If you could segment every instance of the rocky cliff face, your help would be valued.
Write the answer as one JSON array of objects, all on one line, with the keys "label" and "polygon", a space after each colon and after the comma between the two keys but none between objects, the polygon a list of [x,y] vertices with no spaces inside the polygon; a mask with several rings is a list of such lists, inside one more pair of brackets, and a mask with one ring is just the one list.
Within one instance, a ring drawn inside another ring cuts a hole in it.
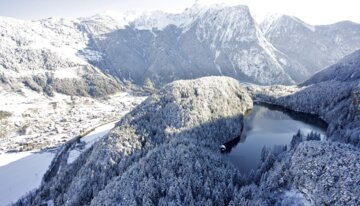
[{"label": "rocky cliff face", "polygon": [[275,83],[286,84],[294,83],[285,71],[282,64],[279,60],[280,55],[263,36],[247,7],[243,6],[230,7],[221,5],[203,7],[198,4],[180,14],[152,13],[140,17],[126,27],[107,34],[99,39],[95,37],[94,49],[102,52],[105,58],[100,61],[94,63],[116,77],[130,79],[138,84],[142,84],[145,78],[150,78],[157,86],[179,79],[188,79],[212,75],[227,76],[260,84],[271,84]]}]

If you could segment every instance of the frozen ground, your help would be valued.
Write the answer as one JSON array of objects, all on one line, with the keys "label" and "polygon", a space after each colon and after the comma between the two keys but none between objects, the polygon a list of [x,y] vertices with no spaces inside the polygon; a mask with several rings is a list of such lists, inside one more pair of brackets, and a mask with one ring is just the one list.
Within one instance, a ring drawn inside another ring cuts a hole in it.
[{"label": "frozen ground", "polygon": [[53,97],[48,97],[26,89],[24,89],[17,93],[0,92],[0,107],[2,111],[10,112],[12,116],[0,118],[0,154],[10,152],[36,151],[54,147],[68,140],[81,134],[94,127],[104,123],[116,121],[135,106],[144,100],[144,97],[137,97],[133,96],[128,93],[118,93],[104,98],[96,99],[85,97],[79,97],[57,94]]},{"label": "frozen ground", "polygon": [[14,201],[15,201],[36,187],[40,185],[42,178],[54,156],[54,153],[45,152],[43,153],[32,153],[34,154],[25,153],[13,154],[15,158],[16,154],[20,159],[0,167],[0,205],[7,205]]},{"label": "frozen ground", "polygon": [[5,153],[0,155],[0,167],[4,166],[12,162],[14,162],[18,160],[26,157],[32,154],[31,152],[20,152],[18,153]]}]

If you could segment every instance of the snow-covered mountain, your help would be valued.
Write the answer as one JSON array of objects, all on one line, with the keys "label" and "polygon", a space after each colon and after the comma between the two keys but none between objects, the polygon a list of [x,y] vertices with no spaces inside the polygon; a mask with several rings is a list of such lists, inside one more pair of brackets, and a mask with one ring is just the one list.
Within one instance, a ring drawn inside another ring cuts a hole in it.
[{"label": "snow-covered mountain", "polygon": [[[19,82],[39,91],[53,90],[69,94],[82,95],[93,91],[87,91],[86,87],[95,84],[97,88],[110,92],[116,88],[116,82],[113,78],[124,80],[129,80],[141,86],[146,79],[150,79],[158,86],[179,79],[189,79],[203,76],[216,75],[225,75],[252,82],[263,84],[271,84],[276,83],[289,84],[294,82],[285,71],[283,67],[284,62],[283,55],[277,51],[267,42],[251,15],[247,7],[243,6],[230,7],[225,5],[205,6],[197,4],[180,14],[169,14],[161,12],[153,12],[140,14],[135,12],[116,13],[110,12],[89,17],[72,20],[53,18],[36,21],[22,21],[9,18],[1,18],[0,24],[1,30],[1,46],[0,50],[1,60],[0,73],[4,87],[19,88]],[[65,88],[67,84],[74,85],[83,85],[82,89],[73,91],[72,86]],[[98,85],[100,82],[110,82],[110,84]],[[100,81],[91,79],[95,75]],[[65,78],[67,83],[63,83]]]},{"label": "snow-covered mountain", "polygon": [[258,25],[246,6],[229,6],[225,4],[214,4],[206,5],[199,3],[179,14],[170,14],[159,11],[135,15],[129,15],[128,24],[124,23],[125,17],[110,15],[115,19],[120,19],[124,28],[94,38],[94,44],[90,44],[89,48],[99,51],[103,54],[104,58],[93,63],[108,73],[123,79],[129,79],[140,85],[147,79],[151,79],[158,86],[179,79],[188,79],[211,75],[223,75],[233,77],[240,80],[261,84],[286,84],[303,81],[321,69],[334,63],[346,55],[360,48],[360,25],[349,22],[341,22],[332,25],[314,26],[304,23],[299,18],[282,15],[268,18],[262,23]]},{"label": "snow-covered mountain", "polygon": [[84,49],[90,40],[86,32],[82,32],[79,22],[70,20],[51,18],[38,21],[23,21],[10,18],[0,17],[0,85],[2,89],[14,91],[20,89],[25,85],[38,92],[44,92],[51,96],[54,92],[58,92],[71,95],[92,96],[100,96],[113,93],[121,89],[121,84],[112,77],[106,75],[99,69],[88,63],[89,59],[99,58],[97,52]]},{"label": "snow-covered mountain", "polygon": [[229,76],[239,80],[260,84],[291,84],[301,81],[356,49],[360,48],[360,30],[358,24],[347,22],[326,26],[311,26],[294,17],[284,16],[268,19],[259,26],[246,6],[230,6],[223,4],[206,5],[197,3],[180,14],[170,14],[159,11],[143,13],[131,12],[107,12],[89,17],[72,20],[53,18],[36,21],[23,21],[7,18],[0,18],[0,82],[3,88],[16,90],[24,84],[37,91],[43,91],[50,94],[54,91],[74,95],[89,95],[96,96],[112,93],[120,89],[122,80],[129,80],[138,85],[143,85],[145,81],[150,80],[158,87],[178,79],[191,79],[204,76]]},{"label": "snow-covered mountain", "polygon": [[265,39],[246,6],[231,6],[221,5],[203,6],[197,4],[180,14],[169,14],[161,12],[154,12],[141,15],[124,28],[114,31],[103,36],[94,38],[94,44],[90,48],[101,52],[105,58],[93,63],[109,73],[122,79],[130,79],[138,84],[142,84],[145,79],[149,78],[158,86],[179,79],[188,79],[212,75],[223,75],[261,84],[271,84],[276,83],[287,84],[294,83],[284,69],[284,55],[279,52]]},{"label": "snow-covered mountain", "polygon": [[339,22],[334,24],[317,26],[310,25],[293,16],[281,15],[272,15],[265,19],[260,26],[265,36],[273,46],[284,53],[295,62],[297,62],[303,72],[299,79],[300,80],[304,80],[308,78],[313,74],[335,63],[345,56],[359,49],[360,49],[360,25],[349,21]]}]

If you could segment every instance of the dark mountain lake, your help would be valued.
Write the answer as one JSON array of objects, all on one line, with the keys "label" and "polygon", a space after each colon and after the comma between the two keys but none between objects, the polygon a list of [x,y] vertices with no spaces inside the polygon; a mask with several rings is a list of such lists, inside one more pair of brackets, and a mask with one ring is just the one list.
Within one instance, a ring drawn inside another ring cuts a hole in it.
[{"label": "dark mountain lake", "polygon": [[252,169],[256,170],[257,166],[259,165],[262,149],[264,146],[271,148],[276,145],[289,145],[292,138],[297,132],[300,129],[303,134],[306,135],[312,131],[317,132],[321,134],[321,139],[325,139],[325,133],[327,125],[324,121],[315,116],[284,109],[280,107],[264,104],[256,104],[251,112],[246,115],[244,121],[244,129],[241,137],[237,144],[232,147],[226,154],[230,161],[236,165],[243,174],[249,174]]}]

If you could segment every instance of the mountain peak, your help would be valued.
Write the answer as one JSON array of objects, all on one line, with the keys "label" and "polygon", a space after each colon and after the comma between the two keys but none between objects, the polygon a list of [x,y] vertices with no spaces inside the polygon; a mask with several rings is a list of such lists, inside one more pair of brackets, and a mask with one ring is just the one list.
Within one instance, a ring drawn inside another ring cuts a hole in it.
[{"label": "mountain peak", "polygon": [[241,3],[237,0],[229,0],[225,2],[221,0],[196,0],[194,4],[194,5],[211,6],[215,5],[232,6],[241,5]]},{"label": "mountain peak", "polygon": [[263,21],[260,25],[261,29],[265,34],[276,28],[282,27],[291,28],[295,27],[299,27],[299,26],[307,29],[313,32],[315,31],[315,26],[309,24],[305,22],[294,16],[282,14],[269,14]]}]

